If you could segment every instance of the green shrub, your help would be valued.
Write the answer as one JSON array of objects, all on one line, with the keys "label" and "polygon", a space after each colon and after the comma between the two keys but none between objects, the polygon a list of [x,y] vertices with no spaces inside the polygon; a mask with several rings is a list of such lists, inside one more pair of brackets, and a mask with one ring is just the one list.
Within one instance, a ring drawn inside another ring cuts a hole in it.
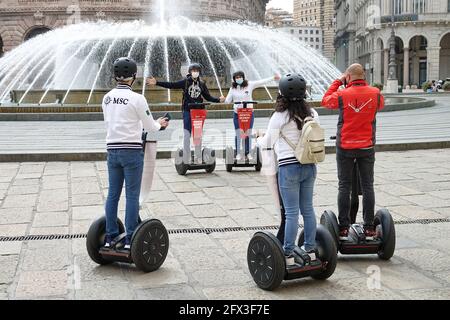
[{"label": "green shrub", "polygon": [[373,87],[380,89],[380,91],[382,91],[384,87],[382,84],[378,83],[373,83],[372,86]]},{"label": "green shrub", "polygon": [[430,89],[432,88],[432,83],[428,81],[426,83],[425,81],[422,85],[422,88],[424,92],[426,92]]},{"label": "green shrub", "polygon": [[443,90],[446,91],[450,91],[450,81],[448,81],[444,83],[442,87]]}]

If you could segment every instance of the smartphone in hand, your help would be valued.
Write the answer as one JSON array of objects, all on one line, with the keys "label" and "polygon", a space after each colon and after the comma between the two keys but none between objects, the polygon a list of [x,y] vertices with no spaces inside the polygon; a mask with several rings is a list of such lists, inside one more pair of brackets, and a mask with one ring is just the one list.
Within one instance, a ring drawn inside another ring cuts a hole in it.
[{"label": "smartphone in hand", "polygon": [[[162,118],[168,120],[166,121],[170,121],[172,118],[170,113],[166,113]],[[161,131],[163,131],[167,128],[163,128],[162,126]]]}]

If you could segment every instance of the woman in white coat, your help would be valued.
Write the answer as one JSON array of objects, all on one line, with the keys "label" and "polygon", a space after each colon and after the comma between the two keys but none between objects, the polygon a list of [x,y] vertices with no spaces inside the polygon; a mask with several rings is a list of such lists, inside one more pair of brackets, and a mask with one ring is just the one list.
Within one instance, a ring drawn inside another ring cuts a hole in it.
[{"label": "woman in white coat", "polygon": [[[275,80],[276,81],[280,80],[280,76],[278,74],[273,77],[256,81],[249,81],[247,80],[243,71],[239,71],[233,74],[233,82],[229,92],[226,98],[225,103],[229,104],[234,103],[234,110],[233,119],[236,132],[235,144],[236,144],[236,156],[237,161],[241,161],[244,155],[249,161],[253,160],[249,154],[251,142],[250,137],[254,122],[254,116],[252,116],[249,134],[245,141],[245,149],[243,153],[241,149],[242,142],[238,118],[238,109],[244,107],[237,102],[253,101],[253,93],[254,89],[261,87]],[[249,104],[247,108],[253,108],[253,105]]]}]

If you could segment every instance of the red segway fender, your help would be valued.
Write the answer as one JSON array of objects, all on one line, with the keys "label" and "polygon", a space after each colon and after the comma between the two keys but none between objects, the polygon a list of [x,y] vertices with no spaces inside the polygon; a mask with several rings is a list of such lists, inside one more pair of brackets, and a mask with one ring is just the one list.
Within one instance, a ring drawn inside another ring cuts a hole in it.
[{"label": "red segway fender", "polygon": [[191,120],[192,132],[193,142],[194,146],[197,146],[201,144],[203,132],[204,123],[206,119],[207,115],[207,110],[203,109],[193,109],[190,111],[191,115]]},{"label": "red segway fender", "polygon": [[249,108],[238,108],[238,121],[241,134],[241,138],[247,138],[248,136],[248,130],[250,129],[251,125],[251,121],[253,114],[253,109]]}]

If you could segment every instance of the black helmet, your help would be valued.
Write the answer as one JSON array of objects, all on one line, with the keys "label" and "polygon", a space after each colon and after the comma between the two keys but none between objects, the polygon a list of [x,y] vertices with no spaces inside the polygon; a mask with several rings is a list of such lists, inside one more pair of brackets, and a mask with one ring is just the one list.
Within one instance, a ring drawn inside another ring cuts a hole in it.
[{"label": "black helmet", "polygon": [[118,58],[114,63],[114,75],[117,81],[118,80],[124,80],[132,78],[135,78],[137,73],[137,65],[135,61],[131,59],[126,57],[121,57],[123,58]]},{"label": "black helmet", "polygon": [[240,77],[244,79],[245,81],[245,73],[242,71],[238,71],[234,73],[233,76],[233,80],[236,81],[236,78]]},{"label": "black helmet", "polygon": [[198,63],[191,63],[189,66],[188,73],[191,74],[194,69],[199,71],[201,74],[202,68],[202,66]]},{"label": "black helmet", "polygon": [[307,84],[305,79],[299,74],[288,74],[283,76],[279,84],[279,88],[281,95],[287,99],[291,100],[304,99],[306,95]]}]

